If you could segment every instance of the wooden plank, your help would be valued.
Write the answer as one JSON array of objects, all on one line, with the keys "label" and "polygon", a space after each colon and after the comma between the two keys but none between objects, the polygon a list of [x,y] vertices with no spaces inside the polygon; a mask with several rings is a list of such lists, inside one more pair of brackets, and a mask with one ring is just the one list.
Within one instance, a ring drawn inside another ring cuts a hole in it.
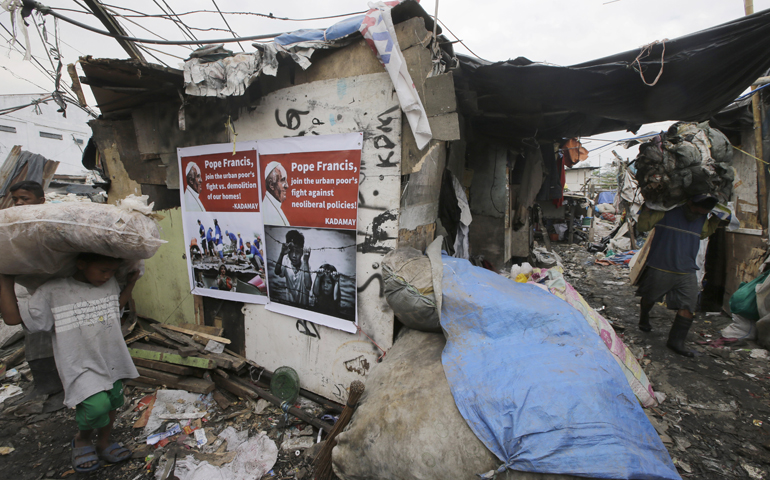
[{"label": "wooden plank", "polygon": [[164,329],[165,328],[181,333],[184,333],[192,336],[197,334],[202,337],[222,343],[229,344],[232,342],[228,339],[223,337],[211,335],[204,333],[195,331],[173,325],[164,325]]},{"label": "wooden plank", "polygon": [[174,349],[178,348],[181,345],[177,343],[170,340],[156,332],[152,332],[147,338],[152,342],[167,348]]},{"label": "wooden plank", "polygon": [[162,380],[141,375],[139,377],[134,379],[135,381],[159,387],[165,386],[174,388],[180,390],[185,390],[189,392],[206,394],[214,390],[217,386],[211,380],[207,380],[203,378],[187,377],[183,377],[175,381],[168,379]]},{"label": "wooden plank", "polygon": [[[321,396],[300,387],[300,395],[324,406],[328,409],[336,412],[337,413],[341,413],[343,408],[340,404],[331,401]],[[262,370],[259,375],[263,377],[263,381],[268,384],[272,378],[273,372],[262,367],[255,362],[228,349],[225,349],[225,353],[229,354],[242,360],[252,367]]]},{"label": "wooden plank", "polygon": [[[239,378],[235,377],[231,379],[224,379],[215,376],[214,378],[219,378],[220,380],[229,381],[234,385],[238,385],[245,389],[253,391],[260,397],[268,401],[274,405],[280,407],[283,402],[277,397],[268,391],[247,383]],[[299,408],[293,407],[288,407],[288,413],[311,425],[329,432],[333,426],[314,417],[309,415]]]},{"label": "wooden plank", "polygon": [[218,390],[214,390],[213,394],[213,398],[217,403],[222,410],[226,410],[232,405],[230,401]]},{"label": "wooden plank", "polygon": [[201,370],[191,367],[166,363],[139,358],[133,358],[134,364],[138,367],[143,367],[166,372],[178,375],[191,375],[196,376],[202,374]]},{"label": "wooden plank", "polygon": [[128,350],[133,358],[137,358],[162,362],[193,367],[207,369],[213,369],[218,367],[216,361],[206,358],[200,358],[195,356],[183,357],[178,353],[168,349],[147,344],[134,343]]},{"label": "wooden plank", "polygon": [[191,348],[193,351],[203,352],[204,348],[196,342],[191,338],[185,335],[169,331],[164,325],[158,324],[154,324],[150,327],[160,334],[173,341]]},{"label": "wooden plank", "polygon": [[649,253],[654,235],[655,229],[653,229],[648,236],[647,239],[641,249],[633,256],[629,262],[629,270],[630,268],[629,281],[632,286],[636,285],[640,278],[646,264],[647,257]]},{"label": "wooden plank", "polygon": [[[205,320],[204,310],[203,297],[197,295],[193,295],[194,303],[194,314],[195,320],[199,326],[204,326]],[[181,326],[184,328],[190,328],[186,326],[191,324],[183,324],[179,326]],[[222,332],[217,335],[221,336]],[[214,334],[209,332],[204,332],[207,333]]]},{"label": "wooden plank", "polygon": [[211,326],[203,325],[199,325],[187,323],[183,323],[178,325],[179,327],[194,331],[198,333],[204,333],[210,335],[217,336],[221,337],[224,329],[220,327]]},{"label": "wooden plank", "polygon": [[245,388],[241,385],[236,383],[231,379],[227,379],[217,375],[213,375],[212,378],[215,384],[220,387],[241,398],[246,399],[257,399],[258,395],[253,391],[249,389]]},{"label": "wooden plank", "polygon": [[139,366],[135,366],[141,377],[145,377],[154,379],[163,382],[164,385],[171,385],[176,383],[183,378],[183,376],[161,371],[151,369]]}]

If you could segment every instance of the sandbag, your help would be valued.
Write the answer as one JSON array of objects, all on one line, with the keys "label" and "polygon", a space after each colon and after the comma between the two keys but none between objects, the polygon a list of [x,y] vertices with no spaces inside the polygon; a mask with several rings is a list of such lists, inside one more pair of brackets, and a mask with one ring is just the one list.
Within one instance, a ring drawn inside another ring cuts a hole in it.
[{"label": "sandbag", "polygon": [[[405,329],[382,362],[372,369],[366,381],[366,389],[347,429],[337,437],[338,443],[332,454],[334,472],[341,480],[416,479],[425,480],[478,479],[477,475],[497,468],[500,463],[472,432],[456,407],[446,379],[441,361],[441,354],[445,344],[444,335]],[[576,477],[515,472],[498,475],[498,479],[568,479]]]},{"label": "sandbag", "polygon": [[396,317],[406,326],[420,331],[437,332],[441,331],[439,316],[436,300],[431,263],[428,256],[411,247],[394,249],[383,258],[382,265],[384,276],[384,294]]},{"label": "sandbag", "polygon": [[79,253],[88,252],[129,260],[128,264],[136,268],[143,260],[153,256],[162,243],[155,221],[140,210],[150,213],[151,207],[146,204],[146,197],[130,197],[123,207],[85,202],[33,205],[9,208],[0,211],[0,250],[3,254],[0,258],[0,274],[17,275],[16,282],[30,288],[35,288],[50,278],[73,275],[75,269],[75,259]]}]

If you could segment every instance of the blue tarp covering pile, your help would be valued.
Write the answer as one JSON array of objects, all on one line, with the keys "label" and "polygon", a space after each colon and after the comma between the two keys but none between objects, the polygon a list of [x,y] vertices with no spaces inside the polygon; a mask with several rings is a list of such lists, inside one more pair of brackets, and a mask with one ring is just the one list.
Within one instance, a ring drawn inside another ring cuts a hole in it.
[{"label": "blue tarp covering pile", "polygon": [[615,196],[615,192],[600,192],[598,195],[597,204],[613,204]]},{"label": "blue tarp covering pile", "polygon": [[441,360],[458,408],[472,430],[503,464],[512,470],[616,479],[680,479],[667,451],[633,394],[621,370],[599,337],[579,313],[565,302],[534,285],[517,283],[461,259],[443,256],[443,304],[440,321],[448,340]]}]

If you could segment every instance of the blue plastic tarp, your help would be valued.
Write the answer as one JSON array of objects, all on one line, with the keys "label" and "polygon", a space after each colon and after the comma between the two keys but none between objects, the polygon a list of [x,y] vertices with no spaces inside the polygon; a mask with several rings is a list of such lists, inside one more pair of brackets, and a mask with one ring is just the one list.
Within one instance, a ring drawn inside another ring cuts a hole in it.
[{"label": "blue plastic tarp", "polygon": [[615,196],[615,192],[600,192],[598,195],[597,204],[613,204]]},{"label": "blue plastic tarp", "polygon": [[274,39],[275,43],[285,46],[297,43],[314,41],[319,42],[337,40],[358,31],[362,21],[365,15],[359,15],[340,21],[326,29],[303,29],[288,33],[282,34]]},{"label": "blue plastic tarp", "polygon": [[567,303],[535,285],[517,283],[488,270],[473,266],[466,260],[443,256],[443,303],[440,321],[448,340],[442,356],[443,366],[457,407],[476,436],[511,470],[614,479],[680,479],[667,451],[636,399],[621,370],[601,339],[578,312]]}]

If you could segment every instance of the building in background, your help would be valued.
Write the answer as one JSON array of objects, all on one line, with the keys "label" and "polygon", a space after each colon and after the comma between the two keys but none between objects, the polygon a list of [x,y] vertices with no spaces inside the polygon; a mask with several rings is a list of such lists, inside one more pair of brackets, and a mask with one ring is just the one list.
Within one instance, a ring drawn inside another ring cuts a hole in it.
[{"label": "building in background", "polygon": [[587,185],[591,177],[592,172],[600,167],[585,165],[579,165],[574,167],[565,169],[565,189],[574,192],[578,192],[587,189]]},{"label": "building in background", "polygon": [[[22,149],[44,156],[48,159],[60,162],[55,174],[70,176],[86,176],[89,172],[81,163],[82,153],[91,135],[91,130],[87,123],[89,116],[86,112],[71,105],[68,105],[66,118],[56,110],[60,108],[52,99],[0,116],[0,163],[5,160],[14,145],[21,145]],[[0,95],[0,111],[18,106],[29,104],[50,96],[46,94],[13,94],[11,95]]]}]

